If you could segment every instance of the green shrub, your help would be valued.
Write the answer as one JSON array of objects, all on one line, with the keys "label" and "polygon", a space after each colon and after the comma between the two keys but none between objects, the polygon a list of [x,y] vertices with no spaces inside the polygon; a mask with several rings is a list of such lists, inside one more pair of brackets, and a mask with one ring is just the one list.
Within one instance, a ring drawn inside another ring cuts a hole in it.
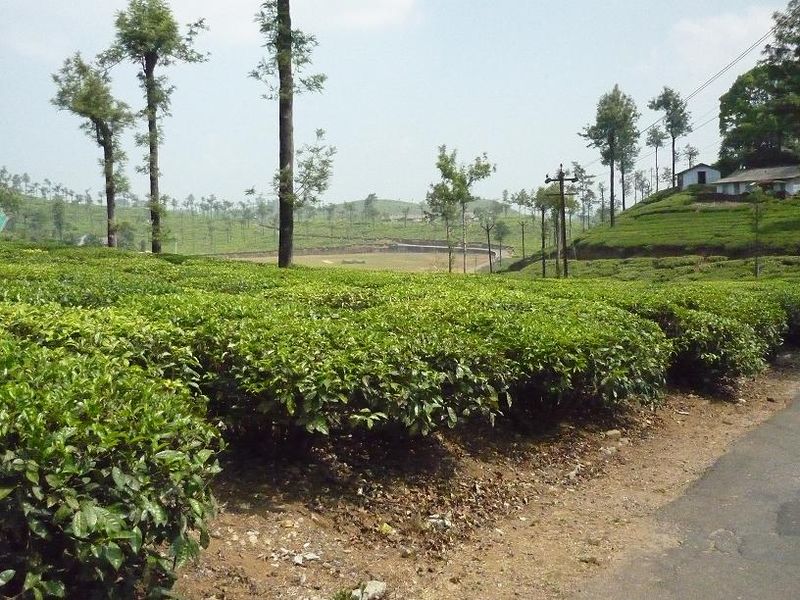
[{"label": "green shrub", "polygon": [[24,345],[0,334],[0,426],[0,584],[0,595],[19,597],[119,598],[133,593],[135,587],[153,590],[169,584],[173,568],[193,555],[208,541],[205,524],[214,509],[208,486],[211,476],[219,470],[214,454],[219,438],[183,386],[152,378],[123,360],[98,355],[76,356],[64,351]]},{"label": "green shrub", "polygon": [[765,357],[767,353],[766,344],[763,339],[759,338],[751,327],[732,319],[701,311],[681,308],[676,310],[670,318],[664,319],[664,327],[666,335],[675,341],[675,356],[671,366],[671,372],[678,380],[690,382],[702,388],[714,388],[731,381],[738,377],[755,375],[766,366]]}]

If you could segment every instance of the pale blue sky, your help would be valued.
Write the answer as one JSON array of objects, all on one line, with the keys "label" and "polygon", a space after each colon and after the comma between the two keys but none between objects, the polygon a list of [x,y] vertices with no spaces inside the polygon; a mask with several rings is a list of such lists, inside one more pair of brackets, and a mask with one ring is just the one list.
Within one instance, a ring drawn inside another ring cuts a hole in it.
[{"label": "pale blue sky", "polygon": [[[503,190],[538,186],[560,161],[589,163],[597,157],[575,133],[593,118],[598,97],[616,83],[633,96],[643,113],[642,128],[656,118],[645,105],[666,83],[686,95],[771,28],[771,13],[786,7],[781,0],[603,0],[536,1],[531,0],[293,0],[297,25],[319,36],[315,67],[330,76],[324,94],[300,98],[296,108],[297,142],[310,141],[316,128],[324,128],[338,152],[332,185],[324,200],[336,203],[369,195],[420,201],[436,175],[434,165],[437,146],[444,143],[459,150],[464,160],[487,151],[499,170],[476,190],[481,196],[498,197]],[[199,39],[199,47],[212,53],[208,64],[178,65],[165,71],[177,87],[173,97],[173,116],[165,121],[162,156],[163,192],[179,198],[212,193],[237,202],[253,184],[266,191],[276,164],[277,106],[260,98],[260,86],[246,76],[260,56],[260,38],[251,17],[260,4],[254,0],[174,0],[172,4],[181,23],[205,16],[211,29]],[[114,12],[125,7],[125,0],[0,0],[0,164],[38,179],[48,177],[78,190],[101,188],[98,148],[79,131],[77,119],[50,106],[54,86],[49,76],[76,49],[92,56],[112,41]],[[751,67],[760,55],[756,51],[689,104],[698,125],[717,115],[718,99],[737,75]],[[114,71],[116,93],[137,109],[143,105],[132,66]],[[702,149],[700,161],[715,161],[718,144],[717,123],[710,123],[685,140]],[[144,193],[147,180],[133,169],[144,153],[133,145],[131,133],[125,143],[130,159],[128,170],[134,191]],[[650,158],[637,167],[651,168]]]}]

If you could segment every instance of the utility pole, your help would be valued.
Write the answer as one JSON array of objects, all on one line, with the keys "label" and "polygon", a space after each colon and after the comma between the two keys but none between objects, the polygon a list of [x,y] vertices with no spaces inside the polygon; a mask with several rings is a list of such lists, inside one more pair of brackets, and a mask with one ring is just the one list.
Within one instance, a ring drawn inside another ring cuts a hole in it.
[{"label": "utility pole", "polygon": [[526,223],[523,219],[520,223],[522,235],[522,259],[524,260],[526,255],[525,250],[525,233]]},{"label": "utility pole", "polygon": [[545,220],[546,214],[546,208],[543,203],[540,208],[541,212],[541,252],[542,274],[542,278],[546,278],[546,257],[545,253],[546,245],[546,224]]},{"label": "utility pole", "polygon": [[568,277],[568,264],[567,245],[566,222],[565,193],[565,182],[578,182],[578,177],[566,177],[562,163],[559,167],[558,175],[554,178],[550,178],[549,173],[546,177],[545,183],[548,184],[558,181],[560,192],[560,218],[561,224],[560,231],[561,249],[563,252],[563,268],[564,278]]}]

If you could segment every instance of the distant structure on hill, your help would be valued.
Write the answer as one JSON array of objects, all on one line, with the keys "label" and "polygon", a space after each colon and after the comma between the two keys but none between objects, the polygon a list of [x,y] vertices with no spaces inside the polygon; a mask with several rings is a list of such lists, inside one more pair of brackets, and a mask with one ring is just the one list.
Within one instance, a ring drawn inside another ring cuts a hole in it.
[{"label": "distant structure on hill", "polygon": [[698,184],[703,185],[711,185],[718,181],[721,177],[720,171],[704,163],[700,163],[688,169],[677,174],[678,189],[684,190],[689,186]]},{"label": "distant structure on hill", "polygon": [[716,181],[716,191],[721,194],[735,196],[747,193],[757,186],[767,191],[780,196],[790,196],[800,193],[800,164],[790,166],[741,170],[728,177]]}]

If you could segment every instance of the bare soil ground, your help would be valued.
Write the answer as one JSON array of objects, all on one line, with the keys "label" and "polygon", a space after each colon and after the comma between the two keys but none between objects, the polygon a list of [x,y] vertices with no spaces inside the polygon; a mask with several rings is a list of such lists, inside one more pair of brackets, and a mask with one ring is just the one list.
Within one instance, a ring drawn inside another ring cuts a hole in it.
[{"label": "bare soil ground", "polygon": [[659,409],[631,408],[620,415],[590,414],[557,419],[535,431],[484,428],[409,442],[372,438],[336,440],[307,451],[298,449],[294,464],[284,458],[231,457],[215,488],[222,508],[213,528],[212,544],[197,563],[181,571],[176,591],[186,598],[206,600],[272,598],[327,600],[340,590],[352,590],[361,582],[377,578],[388,583],[388,599],[567,599],[577,583],[616,562],[626,550],[673,543],[655,535],[651,517],[656,510],[677,497],[725,451],[732,441],[788,405],[800,387],[800,356],[785,353],[774,368],[754,381],[744,382],[738,402],[726,402],[674,390],[668,393]]}]

